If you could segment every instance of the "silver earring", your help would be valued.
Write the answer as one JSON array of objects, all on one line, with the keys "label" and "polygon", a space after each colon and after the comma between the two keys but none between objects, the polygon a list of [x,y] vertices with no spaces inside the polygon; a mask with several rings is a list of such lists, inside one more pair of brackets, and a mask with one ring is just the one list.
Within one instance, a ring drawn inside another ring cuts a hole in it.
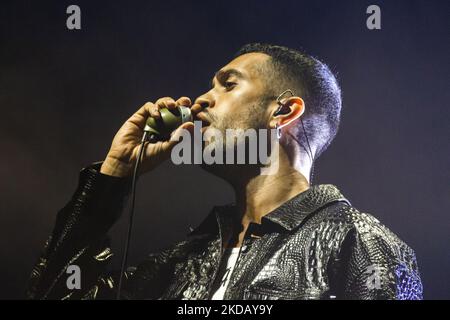
[{"label": "silver earring", "polygon": [[281,130],[281,128],[278,124],[278,122],[275,127],[278,140],[280,139],[282,135]]}]

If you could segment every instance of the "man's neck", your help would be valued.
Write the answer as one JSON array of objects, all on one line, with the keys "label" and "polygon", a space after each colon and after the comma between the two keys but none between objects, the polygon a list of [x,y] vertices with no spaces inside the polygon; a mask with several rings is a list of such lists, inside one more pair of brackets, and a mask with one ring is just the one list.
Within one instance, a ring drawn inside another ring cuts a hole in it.
[{"label": "man's neck", "polygon": [[238,216],[241,220],[242,225],[245,226],[252,222],[255,223],[261,223],[261,218],[295,196],[309,188],[308,182],[303,175],[296,170],[290,167],[283,172],[279,171],[276,175],[260,175],[252,178],[242,185],[235,186],[236,200],[236,207]]},{"label": "man's neck", "polygon": [[305,191],[309,188],[309,183],[303,174],[291,166],[284,163],[284,165],[280,164],[278,172],[272,175],[258,175],[237,181],[233,183],[236,199],[236,226],[233,237],[228,246],[240,246],[246,231],[250,223],[261,223],[262,217],[266,215],[297,195]]}]

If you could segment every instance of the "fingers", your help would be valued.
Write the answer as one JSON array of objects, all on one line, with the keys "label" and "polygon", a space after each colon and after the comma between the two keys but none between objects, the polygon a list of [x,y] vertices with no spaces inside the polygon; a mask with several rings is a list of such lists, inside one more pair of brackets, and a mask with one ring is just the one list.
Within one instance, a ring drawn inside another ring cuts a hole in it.
[{"label": "fingers", "polygon": [[200,112],[201,110],[202,112],[202,106],[200,104],[196,103],[191,107],[191,112],[194,114],[196,114]]},{"label": "fingers", "polygon": [[155,104],[151,104],[150,106],[149,104],[149,116],[154,117],[152,118],[159,119],[161,116],[159,111],[160,107],[159,106]]},{"label": "fingers", "polygon": [[212,108],[211,107],[215,104],[210,100],[205,98],[200,97],[195,100],[194,103],[191,108],[191,113],[192,111],[195,115],[196,114],[200,112],[204,109],[208,107]]},{"label": "fingers", "polygon": [[190,133],[193,133],[194,125],[195,124],[191,121],[189,121],[182,124],[175,130],[171,133],[170,140],[173,141],[178,142],[178,141],[182,135],[184,130],[186,130]]},{"label": "fingers", "polygon": [[148,102],[145,104],[128,119],[127,122],[130,122],[134,124],[139,127],[143,127],[147,119],[151,114],[151,111],[154,105],[150,102]]},{"label": "fingers", "polygon": [[170,110],[176,109],[179,106],[184,106],[189,107],[191,106],[191,102],[190,98],[186,97],[180,97],[176,102],[173,98],[169,97],[165,97],[158,99],[153,106],[151,106],[149,114],[153,117],[158,119],[161,115],[159,110],[163,108],[166,108]]},{"label": "fingers", "polygon": [[176,107],[176,103],[174,99],[170,97],[165,97],[158,99],[155,103],[156,107],[157,105],[159,109],[164,108],[173,109]]},{"label": "fingers", "polygon": [[171,150],[174,146],[180,142],[180,138],[182,138],[184,134],[185,135],[192,135],[193,133],[194,127],[194,123],[192,122],[186,122],[181,125],[173,132],[172,133],[169,140],[162,143],[162,150],[165,152],[171,151]]},{"label": "fingers", "polygon": [[128,121],[133,123],[140,127],[143,127],[148,117],[152,117],[156,119],[161,118],[160,109],[166,108],[172,110],[180,106],[184,106],[189,107],[191,106],[191,102],[190,98],[186,97],[181,97],[176,101],[170,97],[164,97],[159,99],[155,103],[149,102],[145,103],[141,108],[128,119]]},{"label": "fingers", "polygon": [[170,153],[174,146],[181,142],[183,138],[184,140],[184,135],[188,134],[189,135],[193,134],[194,126],[193,122],[186,122],[178,127],[172,134],[169,140],[165,141],[159,141],[155,143],[152,143],[152,148],[145,148],[145,155],[144,159],[154,158],[156,157],[159,159],[156,161],[162,161],[166,160],[170,157]]},{"label": "fingers", "polygon": [[188,97],[181,97],[176,101],[176,105],[179,106],[191,107],[192,103],[190,98]]}]

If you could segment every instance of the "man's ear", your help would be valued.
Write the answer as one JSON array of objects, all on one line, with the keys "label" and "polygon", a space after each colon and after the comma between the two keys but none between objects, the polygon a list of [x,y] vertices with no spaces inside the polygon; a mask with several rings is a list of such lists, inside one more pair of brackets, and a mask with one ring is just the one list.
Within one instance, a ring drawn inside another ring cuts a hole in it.
[{"label": "man's ear", "polygon": [[303,99],[299,97],[295,96],[282,100],[283,105],[278,113],[274,112],[273,117],[269,125],[274,128],[277,123],[279,127],[283,127],[298,119],[304,113],[305,109],[305,105]]}]

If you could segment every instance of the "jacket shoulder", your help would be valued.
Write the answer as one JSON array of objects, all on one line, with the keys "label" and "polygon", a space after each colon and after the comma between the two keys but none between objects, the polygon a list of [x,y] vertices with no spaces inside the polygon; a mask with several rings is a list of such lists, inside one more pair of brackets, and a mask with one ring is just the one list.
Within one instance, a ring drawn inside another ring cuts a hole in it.
[{"label": "jacket shoulder", "polygon": [[341,258],[348,256],[348,269],[353,282],[362,282],[356,287],[361,288],[365,287],[369,274],[376,271],[382,275],[383,282],[389,285],[384,286],[377,297],[399,299],[421,299],[423,290],[415,253],[408,245],[370,213],[363,212],[348,204],[337,205],[336,210],[328,210],[321,218],[323,224],[337,226],[346,231],[339,241],[340,245]]},{"label": "jacket shoulder", "polygon": [[351,205],[345,204],[340,205],[337,210],[328,211],[323,220],[331,221],[335,223],[345,225],[350,230],[357,234],[360,239],[366,242],[380,241],[392,249],[400,247],[412,251],[412,249],[401,239],[378,219],[373,215],[369,213],[361,211]]}]

